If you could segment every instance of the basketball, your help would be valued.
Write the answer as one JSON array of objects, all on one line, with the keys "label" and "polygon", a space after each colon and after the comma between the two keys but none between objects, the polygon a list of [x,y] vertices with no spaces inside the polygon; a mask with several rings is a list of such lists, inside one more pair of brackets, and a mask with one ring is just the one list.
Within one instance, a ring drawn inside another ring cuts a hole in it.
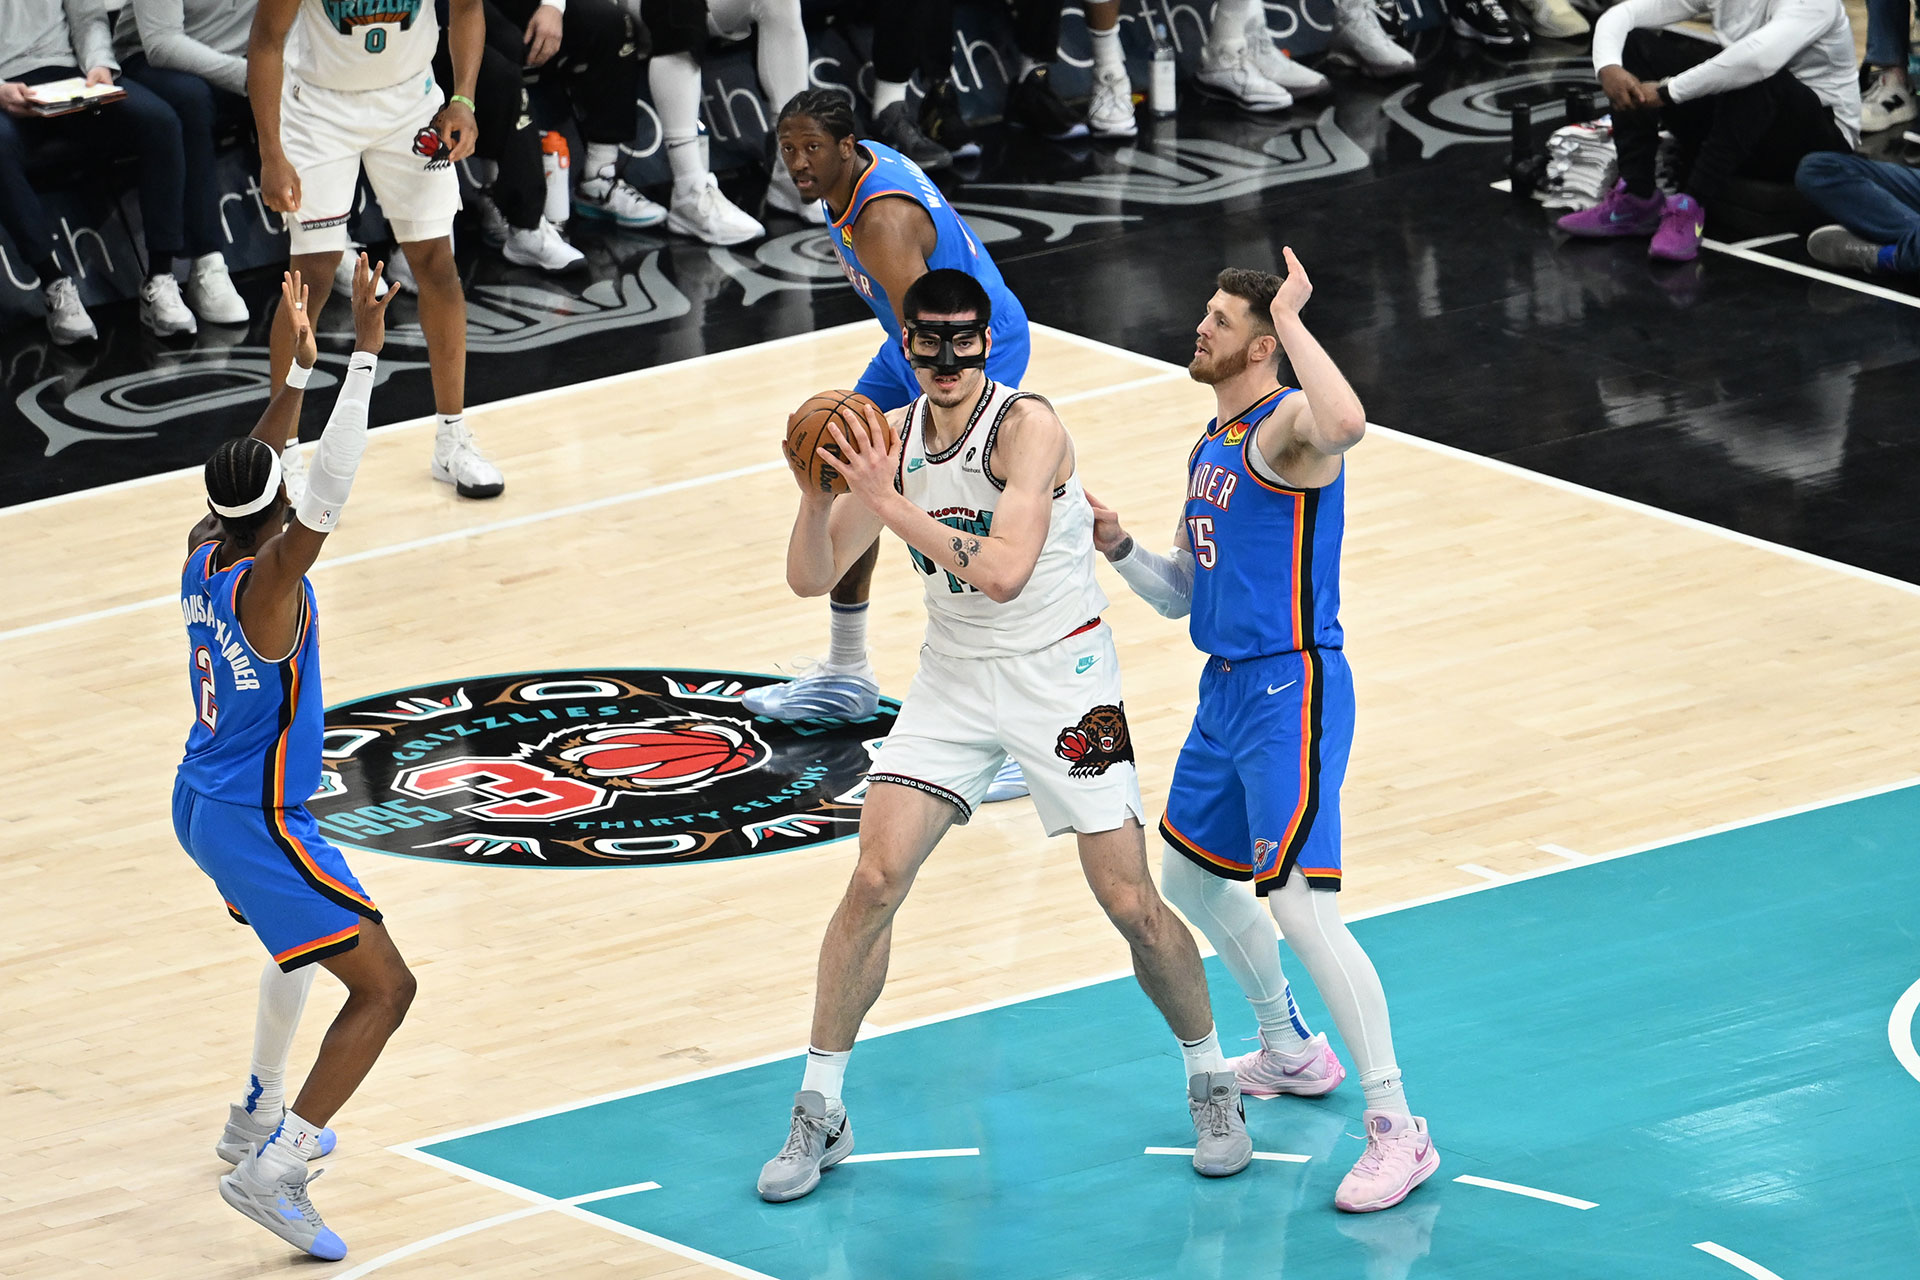
[{"label": "basketball", "polygon": [[862,409],[881,412],[868,398],[851,391],[833,390],[813,395],[789,417],[784,448],[789,464],[805,476],[809,486],[821,492],[845,494],[849,487],[838,471],[832,451],[834,444],[829,428],[837,419],[843,433],[850,435],[860,429]]}]

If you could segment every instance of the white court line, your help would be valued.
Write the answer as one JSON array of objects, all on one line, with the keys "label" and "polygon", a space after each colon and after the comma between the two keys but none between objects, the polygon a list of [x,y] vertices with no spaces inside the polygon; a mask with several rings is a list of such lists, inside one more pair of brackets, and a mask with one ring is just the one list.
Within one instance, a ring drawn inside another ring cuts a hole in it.
[{"label": "white court line", "polygon": [[1539,850],[1573,862],[1584,862],[1589,861],[1587,856],[1557,844],[1546,843],[1536,846]]},{"label": "white court line", "polygon": [[[1310,1161],[1310,1156],[1288,1153],[1253,1151],[1252,1158],[1258,1160],[1293,1163],[1306,1163]],[[1195,1148],[1146,1147],[1143,1154],[1154,1155],[1165,1155],[1190,1157],[1194,1155]]]},{"label": "white court line", "polygon": [[1692,1246],[1731,1265],[1757,1280],[1783,1280],[1776,1273],[1725,1247],[1709,1241],[1702,1241]]},{"label": "white court line", "polygon": [[1457,869],[1488,881],[1497,882],[1504,882],[1510,879],[1508,875],[1494,871],[1481,865],[1473,863],[1457,864]]},{"label": "white court line", "polygon": [[1453,1178],[1454,1182],[1505,1192],[1554,1203],[1582,1210],[1588,1210],[1597,1207],[1597,1203],[1535,1188],[1471,1175],[1463,1175]]},{"label": "white court line", "polygon": [[1846,276],[1772,256],[1755,252],[1742,246],[1750,242],[1730,244],[1703,237],[1702,246],[1727,255],[1911,307],[1920,308],[1920,297],[1875,285],[1860,279]]},{"label": "white court line", "polygon": [[977,1156],[981,1154],[979,1148],[956,1148],[855,1154],[846,1157],[839,1163],[846,1164]]},{"label": "white court line", "polygon": [[[596,389],[622,384],[662,371],[676,371],[716,361],[745,356],[864,326],[872,326],[878,335],[883,332],[874,320],[860,320],[722,351],[716,351],[538,391],[519,394],[483,404],[467,405],[463,413],[500,409],[532,403],[581,390]],[[189,466],[0,508],[0,518],[105,493],[145,486],[175,477],[201,473],[203,464]],[[427,425],[437,420],[431,415],[372,428],[378,432],[399,432]]]},{"label": "white court line", "polygon": [[1890,1044],[1895,1057],[1906,1071],[1920,1081],[1920,1051],[1916,1051],[1913,1035],[1913,1023],[1916,1009],[1920,1009],[1920,981],[1916,981],[1898,999],[1890,1016],[1888,1031]]},{"label": "white court line", "polygon": [[1789,232],[1759,236],[1732,243],[1730,247],[1738,249],[1750,249],[1781,242],[1798,239],[1798,233]]},{"label": "white court line", "polygon": [[[384,558],[436,546],[654,498],[786,468],[784,460],[776,459],[525,514],[319,560],[308,570],[309,574]],[[177,602],[177,592],[0,631],[0,642],[61,630]],[[1049,401],[1061,405],[1114,395],[1173,379],[1174,373],[1166,371],[1106,387],[1063,395]]]},{"label": "white court line", "polygon": [[392,1250],[336,1276],[333,1280],[356,1280],[393,1262],[413,1256],[444,1243],[500,1225],[565,1207],[657,1189],[660,1184],[653,1182],[643,1182],[526,1207],[454,1228]]}]

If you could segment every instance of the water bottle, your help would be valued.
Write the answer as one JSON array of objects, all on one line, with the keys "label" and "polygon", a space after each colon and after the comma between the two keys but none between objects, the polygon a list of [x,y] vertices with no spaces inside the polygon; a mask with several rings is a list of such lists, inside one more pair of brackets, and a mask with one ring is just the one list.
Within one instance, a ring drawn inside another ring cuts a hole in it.
[{"label": "water bottle", "polygon": [[541,136],[541,146],[545,185],[544,217],[556,227],[564,226],[569,217],[571,205],[570,178],[570,156],[566,137],[558,131],[544,131]]},{"label": "water bottle", "polygon": [[1156,20],[1153,31],[1153,41],[1148,101],[1150,111],[1155,115],[1163,116],[1175,114],[1177,97],[1177,62],[1174,50],[1164,23]]}]

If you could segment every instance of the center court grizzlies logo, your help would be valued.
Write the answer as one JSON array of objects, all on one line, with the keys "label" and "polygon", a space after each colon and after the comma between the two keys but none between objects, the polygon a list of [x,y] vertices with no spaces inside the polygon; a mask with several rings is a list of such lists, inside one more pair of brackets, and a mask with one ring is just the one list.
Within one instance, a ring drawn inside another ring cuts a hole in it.
[{"label": "center court grizzlies logo", "polygon": [[308,804],[322,830],[339,843],[400,856],[527,867],[595,867],[674,864],[736,858],[824,844],[856,834],[871,756],[891,727],[899,704],[886,698],[875,715],[856,722],[777,722],[753,716],[740,705],[744,692],[774,682],[766,676],[702,670],[616,669],[485,676],[391,692],[332,708],[326,713],[322,786]]},{"label": "center court grizzlies logo", "polygon": [[1111,766],[1135,761],[1123,705],[1101,704],[1090,709],[1075,726],[1062,730],[1057,737],[1055,753],[1071,763],[1070,776],[1102,775]]},{"label": "center court grizzlies logo", "polygon": [[421,0],[322,0],[322,6],[329,23],[342,35],[352,35],[355,27],[380,24],[398,24],[403,31],[410,30],[419,12]]}]

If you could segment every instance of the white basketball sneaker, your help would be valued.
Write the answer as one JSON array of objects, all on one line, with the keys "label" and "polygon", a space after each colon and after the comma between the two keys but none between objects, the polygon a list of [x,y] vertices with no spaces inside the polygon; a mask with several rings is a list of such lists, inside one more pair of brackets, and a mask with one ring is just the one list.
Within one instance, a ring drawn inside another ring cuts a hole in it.
[{"label": "white basketball sneaker", "polygon": [[1218,47],[1210,42],[1203,50],[1196,82],[1203,93],[1232,102],[1245,110],[1257,112],[1277,112],[1289,108],[1294,100],[1291,93],[1262,74],[1256,64],[1253,51],[1243,42],[1227,47]]},{"label": "white basketball sneaker", "polygon": [[1320,1032],[1304,1043],[1296,1053],[1288,1054],[1269,1047],[1262,1033],[1259,1051],[1233,1059],[1229,1063],[1237,1078],[1243,1095],[1268,1098],[1284,1094],[1312,1097],[1322,1096],[1337,1087],[1345,1079],[1345,1069],[1332,1049],[1325,1034]]},{"label": "white basketball sneaker", "polygon": [[1263,10],[1249,18],[1245,30],[1247,46],[1255,67],[1266,79],[1288,91],[1296,101],[1328,93],[1331,89],[1331,82],[1318,72],[1295,61],[1276,45],[1266,24]]},{"label": "white basketball sneaker", "polygon": [[454,485],[460,497],[479,499],[498,497],[504,490],[504,480],[501,472],[482,452],[463,421],[438,424],[431,469],[434,480]]},{"label": "white basketball sneaker", "polygon": [[763,225],[729,201],[721,191],[717,179],[709,172],[694,191],[686,192],[676,186],[672,197],[668,221],[669,231],[698,239],[715,246],[730,246],[765,237]]},{"label": "white basketball sneaker", "polygon": [[1336,24],[1330,42],[1330,50],[1336,55],[1356,65],[1369,77],[1383,78],[1413,73],[1418,67],[1413,55],[1390,38],[1381,25],[1373,0],[1338,0]]},{"label": "white basketball sneaker", "polygon": [[142,287],[139,296],[139,322],[157,336],[165,337],[180,334],[193,334],[197,332],[196,319],[183,300],[177,279],[170,272],[152,276]]},{"label": "white basketball sneaker", "polygon": [[643,229],[659,225],[668,219],[668,210],[644,195],[622,179],[616,178],[613,166],[609,165],[594,176],[581,182],[573,194],[573,207],[577,214],[588,219],[610,221],[624,229]]},{"label": "white basketball sneaker", "polygon": [[221,253],[213,252],[194,259],[186,290],[186,302],[198,318],[214,324],[246,324],[250,318],[249,310],[233,285],[225,259]]},{"label": "white basketball sneaker", "polygon": [[507,261],[551,273],[568,271],[585,263],[585,255],[565,240],[551,222],[542,216],[533,229],[510,228],[501,251]]},{"label": "white basketball sneaker", "polygon": [[1396,1205],[1437,1170],[1441,1160],[1430,1139],[1423,1118],[1371,1110],[1363,1113],[1367,1134],[1365,1151],[1337,1188],[1335,1207],[1349,1213],[1373,1212]]},{"label": "white basketball sneaker", "polygon": [[749,713],[781,721],[809,719],[858,720],[874,714],[878,708],[878,687],[870,668],[854,671],[829,670],[815,663],[787,682],[770,684],[745,692],[741,704]]},{"label": "white basketball sneaker", "polygon": [[52,340],[60,346],[80,341],[98,339],[97,328],[82,304],[75,282],[69,276],[53,279],[45,288],[46,322]]},{"label": "white basketball sneaker", "polygon": [[1088,113],[1088,123],[1093,135],[1099,138],[1132,138],[1138,134],[1130,79],[1124,71],[1096,73]]}]

